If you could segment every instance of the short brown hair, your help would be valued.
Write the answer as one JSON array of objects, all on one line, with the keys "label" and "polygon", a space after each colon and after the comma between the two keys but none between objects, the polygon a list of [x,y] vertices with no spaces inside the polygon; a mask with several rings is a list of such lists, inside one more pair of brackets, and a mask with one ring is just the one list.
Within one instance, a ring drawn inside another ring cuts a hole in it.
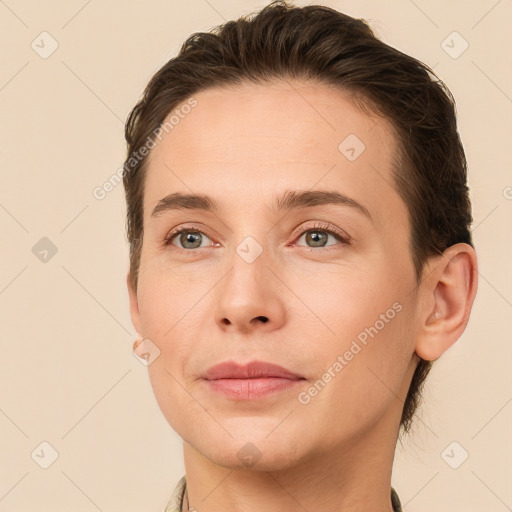
[{"label": "short brown hair", "polygon": [[[393,172],[394,186],[407,205],[411,226],[410,247],[417,283],[421,282],[424,265],[428,257],[440,253],[453,244],[463,242],[473,246],[470,228],[472,218],[467,183],[467,163],[457,129],[454,99],[446,86],[428,66],[388,45],[376,37],[367,23],[324,6],[312,5],[297,8],[284,0],[276,0],[257,13],[253,13],[214,28],[209,32],[194,33],[184,42],[178,55],[170,60],[151,78],[142,97],[130,113],[126,123],[125,133],[128,149],[123,175],[127,205],[127,236],[130,246],[130,278],[135,290],[137,286],[143,235],[143,209],[144,179],[147,168],[147,156],[140,157],[138,151],[156,134],[170,112],[194,94],[212,87],[252,83],[268,83],[274,79],[302,79],[333,86],[349,93],[359,108],[385,117],[394,129],[398,150]],[[423,383],[432,365],[431,361],[419,360],[404,405],[400,424],[405,432],[409,432],[413,416],[420,402]]]}]

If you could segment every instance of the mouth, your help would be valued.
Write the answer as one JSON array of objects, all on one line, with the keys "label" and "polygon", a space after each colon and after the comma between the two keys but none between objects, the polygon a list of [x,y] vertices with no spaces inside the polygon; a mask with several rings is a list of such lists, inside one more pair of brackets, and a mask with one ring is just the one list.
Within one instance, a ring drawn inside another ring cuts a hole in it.
[{"label": "mouth", "polygon": [[205,382],[212,391],[220,393],[229,398],[241,400],[261,399],[279,392],[287,391],[295,387],[306,378],[281,366],[266,362],[254,361],[244,365],[232,361],[228,361],[214,366],[207,370],[203,377]]}]

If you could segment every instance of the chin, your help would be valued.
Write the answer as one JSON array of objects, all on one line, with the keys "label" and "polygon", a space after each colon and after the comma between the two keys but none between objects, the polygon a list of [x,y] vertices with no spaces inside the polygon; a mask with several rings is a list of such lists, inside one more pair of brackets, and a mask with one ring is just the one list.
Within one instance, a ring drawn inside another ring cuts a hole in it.
[{"label": "chin", "polygon": [[[233,437],[225,436],[221,439],[211,436],[209,443],[207,438],[185,440],[198,452],[215,464],[232,470],[269,471],[284,470],[294,466],[299,462],[300,454],[296,452],[298,446],[285,431],[283,437],[276,436],[271,440],[267,430],[263,433],[256,433],[253,428],[252,435],[248,436],[237,435],[233,432]],[[302,451],[306,448],[301,444]]]}]

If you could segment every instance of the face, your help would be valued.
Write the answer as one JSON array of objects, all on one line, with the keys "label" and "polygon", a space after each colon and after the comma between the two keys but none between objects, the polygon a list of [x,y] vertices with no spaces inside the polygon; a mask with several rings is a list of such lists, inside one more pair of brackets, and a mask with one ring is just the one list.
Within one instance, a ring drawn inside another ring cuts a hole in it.
[{"label": "face", "polygon": [[[388,122],[360,112],[346,93],[316,84],[276,82],[272,85],[245,85],[236,89],[216,88],[196,94],[197,105],[151,150],[144,194],[144,236],[137,292],[130,290],[132,320],[139,334],[158,347],[160,354],[148,367],[152,387],[161,410],[174,430],[190,445],[213,462],[230,468],[244,467],[243,450],[257,453],[260,468],[285,468],[334,449],[344,447],[380,428],[384,419],[396,429],[414,366],[414,271],[409,249],[410,227],[407,208],[392,184],[392,161],[397,146]],[[218,381],[204,379],[212,366],[228,361],[242,365],[254,361],[277,364],[298,378],[225,379]],[[176,201],[177,194],[207,196],[210,201]]]}]

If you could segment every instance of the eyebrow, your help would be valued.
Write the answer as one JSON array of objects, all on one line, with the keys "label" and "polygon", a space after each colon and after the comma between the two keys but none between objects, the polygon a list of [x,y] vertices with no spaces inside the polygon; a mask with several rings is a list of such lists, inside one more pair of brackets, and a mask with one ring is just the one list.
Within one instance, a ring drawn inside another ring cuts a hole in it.
[{"label": "eyebrow", "polygon": [[[288,190],[276,199],[275,206],[278,211],[296,209],[331,204],[349,206],[359,211],[372,220],[371,214],[367,208],[355,200],[343,194],[338,192],[318,190],[310,191],[298,191]],[[173,193],[159,200],[152,212],[151,217],[156,217],[163,212],[175,210],[201,210],[214,213],[219,211],[219,206],[210,196],[193,194]]]}]

